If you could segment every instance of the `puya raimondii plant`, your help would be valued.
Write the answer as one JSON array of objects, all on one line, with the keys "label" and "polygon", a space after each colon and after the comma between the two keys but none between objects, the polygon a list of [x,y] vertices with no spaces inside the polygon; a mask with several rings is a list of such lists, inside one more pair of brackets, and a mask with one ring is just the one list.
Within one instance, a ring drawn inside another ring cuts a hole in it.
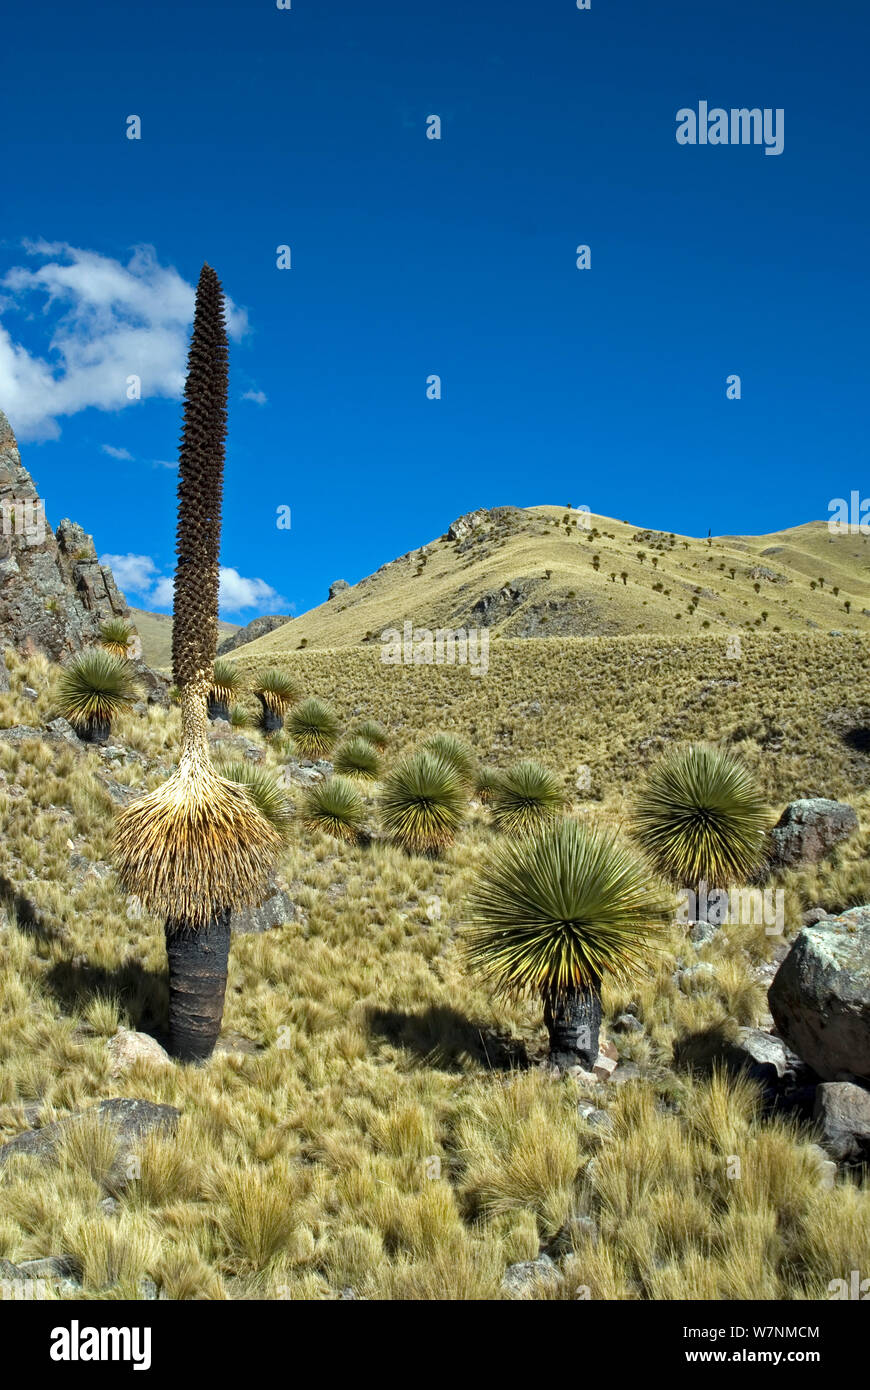
[{"label": "puya raimondii plant", "polygon": [[215,271],[205,264],[199,279],[184,398],[184,419],[179,457],[177,555],[174,589],[173,678],[180,692],[182,731],[179,765],[167,782],[120,812],[116,829],[116,853],[120,880],[128,892],[137,895],[147,910],[164,916],[170,983],[170,1050],[181,1060],[201,1060],[210,1056],[220,1031],[227,975],[231,910],[250,904],[264,889],[280,843],[280,835],[259,810],[243,786],[217,774],[208,750],[208,707],[218,631],[219,546],[227,411],[228,353],[223,292]]}]

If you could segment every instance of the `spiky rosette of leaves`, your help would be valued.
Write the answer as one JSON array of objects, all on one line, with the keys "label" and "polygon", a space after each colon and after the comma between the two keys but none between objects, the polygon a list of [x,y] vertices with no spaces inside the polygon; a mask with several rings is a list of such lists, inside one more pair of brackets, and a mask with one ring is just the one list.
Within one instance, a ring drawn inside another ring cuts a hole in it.
[{"label": "spiky rosette of leaves", "polygon": [[384,827],[402,847],[411,852],[435,855],[452,842],[465,814],[467,799],[465,784],[454,764],[439,754],[424,749],[401,760],[389,773],[384,783],[380,801],[381,816]]},{"label": "spiky rosette of leaves", "polygon": [[633,834],[657,871],[677,885],[696,889],[701,882],[721,888],[735,882],[745,882],[762,863],[770,817],[760,790],[750,771],[730,753],[708,745],[696,744],[669,750],[654,764],[636,800],[631,821]]},{"label": "spiky rosette of leaves", "polygon": [[363,780],[375,780],[380,774],[380,760],[377,750],[363,737],[356,735],[349,739],[336,750],[334,757],[334,765],[336,772]]},{"label": "spiky rosette of leaves", "polygon": [[254,687],[254,692],[268,709],[277,715],[283,715],[287,709],[299,699],[299,688],[290,675],[279,668],[270,668],[258,674]]},{"label": "spiky rosette of leaves", "polygon": [[389,735],[383,724],[376,720],[364,720],[354,728],[354,733],[374,746],[378,751],[382,752],[387,748],[389,741]]},{"label": "spiky rosette of leaves", "polygon": [[184,398],[184,416],[179,455],[178,492],[178,514],[172,650],[174,682],[183,687],[198,679],[210,680],[217,640],[220,536],[224,455],[227,424],[228,352],[223,289],[213,268],[204,265],[199,279]]},{"label": "spiky rosette of leaves", "polygon": [[352,781],[345,777],[335,775],[307,789],[302,813],[305,824],[309,829],[322,831],[336,838],[349,842],[356,842],[363,822],[365,811],[364,803],[359,791]]},{"label": "spiky rosette of leaves", "polygon": [[259,812],[280,835],[285,835],[293,817],[293,806],[285,792],[273,776],[264,769],[246,761],[236,761],[220,765],[218,770],[227,780],[243,787]]},{"label": "spiky rosette of leaves", "polygon": [[116,617],[104,621],[100,628],[100,642],[103,648],[117,657],[126,658],[130,642],[134,632],[133,625],[122,618]]},{"label": "spiky rosette of leaves", "polygon": [[471,749],[462,739],[450,733],[437,733],[428,739],[423,746],[427,750],[444,758],[456,768],[464,785],[470,790],[474,785],[477,769],[477,760]]},{"label": "spiky rosette of leaves", "polygon": [[510,834],[523,835],[538,828],[563,808],[565,799],[562,784],[556,775],[535,760],[524,760],[514,765],[500,775],[492,789],[493,820],[497,828]]},{"label": "spiky rosette of leaves", "polygon": [[530,835],[496,844],[483,868],[470,900],[463,944],[467,960],[497,992],[510,996],[539,993],[552,1000],[582,989],[597,990],[606,975],[622,985],[647,967],[657,930],[669,920],[673,907],[668,894],[645,866],[611,835],[560,817]]},{"label": "spiky rosette of leaves", "polygon": [[241,673],[235,663],[222,658],[218,658],[213,662],[212,677],[209,692],[209,699],[228,706],[232,698],[243,688],[243,681]]},{"label": "spiky rosette of leaves", "polygon": [[63,670],[58,689],[59,708],[64,717],[77,729],[93,724],[109,724],[136,696],[136,686],[132,668],[128,662],[102,647],[89,647],[77,653]]},{"label": "spiky rosette of leaves", "polygon": [[491,804],[494,794],[501,784],[502,774],[499,769],[482,765],[478,770],[475,781],[475,795],[480,802],[485,805]]},{"label": "spiky rosette of leaves", "polygon": [[303,757],[314,759],[323,758],[333,748],[339,727],[338,719],[332,708],[322,700],[312,697],[302,702],[292,710],[288,720],[289,730],[296,746]]}]

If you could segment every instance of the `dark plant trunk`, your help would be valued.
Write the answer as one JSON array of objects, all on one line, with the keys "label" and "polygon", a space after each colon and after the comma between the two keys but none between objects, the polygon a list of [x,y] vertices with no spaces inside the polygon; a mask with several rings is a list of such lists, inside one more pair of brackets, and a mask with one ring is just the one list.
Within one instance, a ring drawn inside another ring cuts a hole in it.
[{"label": "dark plant trunk", "polygon": [[599,1035],[602,1017],[600,991],[596,988],[574,989],[557,996],[544,992],[544,1019],[549,1035],[551,1060],[558,1065],[577,1065],[591,1071],[599,1054]]},{"label": "dark plant trunk", "polygon": [[220,719],[229,721],[230,717],[228,707],[226,702],[211,698],[208,699],[208,717],[211,722]]},{"label": "dark plant trunk", "polygon": [[284,723],[283,716],[277,713],[259,696],[262,711],[261,718],[261,727],[265,733],[276,733],[283,729]]},{"label": "dark plant trunk", "polygon": [[170,1054],[182,1061],[204,1061],[211,1055],[220,1032],[223,1012],[231,932],[229,910],[221,910],[203,927],[192,927],[184,921],[170,920],[164,925],[169,969],[170,1006],[169,1010]]},{"label": "dark plant trunk", "polygon": [[111,728],[110,721],[103,721],[92,719],[83,724],[76,727],[76,732],[82,741],[93,744],[103,746],[107,744],[110,736]]}]

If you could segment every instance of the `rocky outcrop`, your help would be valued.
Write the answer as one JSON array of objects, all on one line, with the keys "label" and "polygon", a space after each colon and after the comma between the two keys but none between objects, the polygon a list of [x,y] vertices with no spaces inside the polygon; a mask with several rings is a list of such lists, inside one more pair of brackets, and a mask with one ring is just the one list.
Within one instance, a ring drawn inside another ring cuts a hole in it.
[{"label": "rocky outcrop", "polygon": [[217,655],[223,655],[257,639],[273,631],[291,621],[289,615],[264,615],[253,620],[243,627],[239,628],[228,637],[218,644]]},{"label": "rocky outcrop", "polygon": [[860,906],[802,929],[774,978],[768,993],[770,1010],[780,1036],[823,1080],[834,1081],[857,1079],[870,1084],[870,906]]},{"label": "rocky outcrop", "polygon": [[341,593],[347,590],[352,586],[346,581],[340,579],[335,581],[330,585],[328,595],[328,600],[334,599]]},{"label": "rocky outcrop", "polygon": [[848,804],[822,798],[796,800],[786,807],[778,823],[770,832],[771,851],[769,860],[771,868],[782,868],[804,863],[815,863],[827,855],[837,844],[851,836],[858,828],[858,818],[853,808]]},{"label": "rocky outcrop", "polygon": [[129,1159],[139,1140],[154,1132],[174,1133],[181,1112],[173,1106],[134,1098],[113,1098],[101,1101],[97,1106],[37,1129],[25,1131],[0,1146],[0,1167],[12,1157],[25,1156],[45,1161],[52,1159],[59,1144],[82,1119],[95,1116],[114,1131],[117,1142],[116,1156],[109,1172],[105,1177],[105,1185],[111,1189],[122,1189],[130,1177]]},{"label": "rocky outcrop", "polygon": [[13,431],[5,415],[0,410],[0,649],[7,645],[26,652],[41,651],[56,660],[98,639],[102,621],[115,616],[129,617],[130,610],[108,567],[99,564],[92,538],[71,520],[60,521],[55,535],[45,518],[43,506],[29,472],[23,467]]}]

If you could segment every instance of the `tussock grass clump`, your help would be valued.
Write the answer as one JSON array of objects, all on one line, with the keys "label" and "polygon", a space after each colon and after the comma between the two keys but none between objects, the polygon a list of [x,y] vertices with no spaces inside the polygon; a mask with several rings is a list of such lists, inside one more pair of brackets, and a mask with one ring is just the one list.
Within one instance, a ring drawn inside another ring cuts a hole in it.
[{"label": "tussock grass clump", "polygon": [[471,748],[460,738],[452,734],[440,732],[434,735],[423,744],[424,749],[443,758],[455,767],[463,783],[470,791],[474,786],[477,769],[477,760]]},{"label": "tussock grass clump", "polygon": [[289,730],[300,753],[303,757],[315,760],[325,758],[334,745],[338,733],[339,725],[338,718],[332,708],[322,700],[312,697],[294,707],[289,718]]},{"label": "tussock grass clump", "polygon": [[100,647],[92,647],[77,653],[63,670],[58,687],[59,706],[63,715],[85,741],[105,742],[110,731],[112,721],[136,697],[136,686],[132,668],[127,661]]},{"label": "tussock grass clump", "polygon": [[725,888],[733,882],[744,882],[762,863],[770,817],[754,777],[737,758],[719,749],[699,743],[667,751],[651,770],[637,798],[632,819],[633,834],[658,872],[680,886],[696,889],[701,882]]},{"label": "tussock grass clump", "polygon": [[365,816],[365,805],[357,787],[346,777],[335,775],[309,788],[306,794],[303,812],[303,819],[308,828],[322,831],[336,838],[351,842],[356,841]]},{"label": "tussock grass clump", "polygon": [[461,775],[454,764],[436,753],[423,750],[400,761],[385,778],[380,801],[381,816],[384,827],[400,846],[411,852],[435,855],[451,844],[464,817],[467,801],[465,786]]},{"label": "tussock grass clump", "polygon": [[380,760],[376,748],[361,735],[357,735],[340,745],[334,756],[334,765],[336,772],[364,780],[375,780],[380,772]]},{"label": "tussock grass clump", "polygon": [[383,724],[376,720],[365,720],[356,726],[353,732],[358,736],[363,738],[381,752],[385,751],[389,743],[389,735]]},{"label": "tussock grass clump", "polygon": [[123,618],[116,617],[103,621],[100,628],[100,644],[113,655],[122,658],[127,658],[129,645],[134,633],[134,626]]},{"label": "tussock grass clump", "polygon": [[519,762],[500,775],[491,791],[493,821],[497,829],[515,835],[522,835],[535,830],[558,813],[564,805],[565,797],[561,782],[556,775],[537,761],[530,759]]}]

